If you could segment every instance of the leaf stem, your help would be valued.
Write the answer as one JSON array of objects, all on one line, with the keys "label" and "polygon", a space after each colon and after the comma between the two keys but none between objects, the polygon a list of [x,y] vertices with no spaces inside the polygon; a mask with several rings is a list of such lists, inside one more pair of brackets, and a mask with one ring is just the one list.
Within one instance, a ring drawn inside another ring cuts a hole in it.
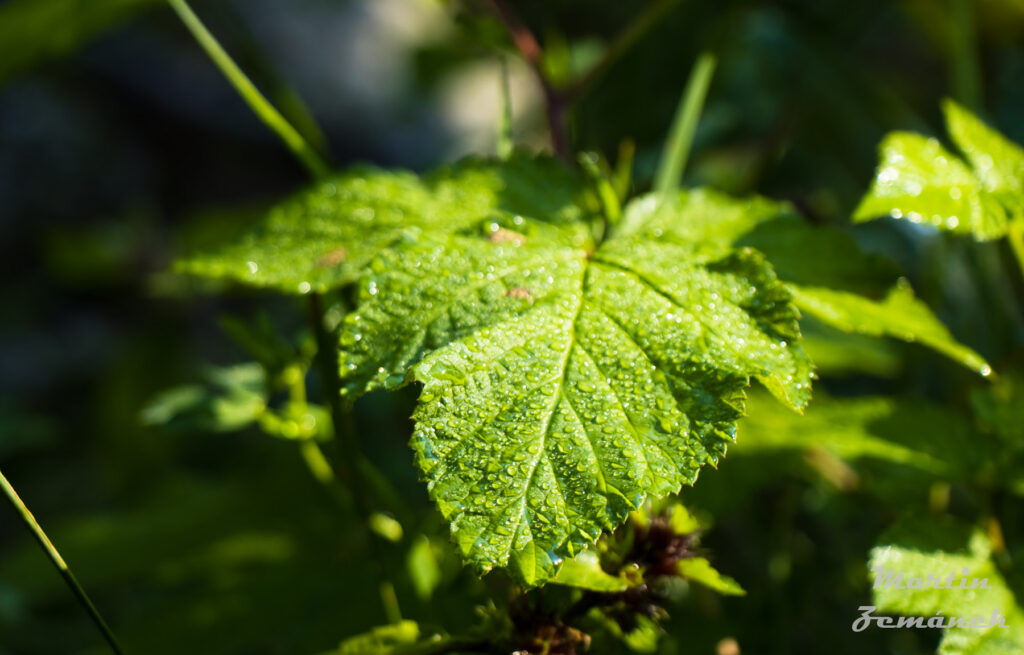
[{"label": "leaf stem", "polygon": [[486,0],[487,5],[502,23],[522,57],[532,69],[544,95],[547,120],[553,149],[557,156],[567,163],[571,163],[571,151],[566,129],[565,118],[567,99],[565,95],[555,87],[544,70],[543,51],[537,39],[505,0]]},{"label": "leaf stem", "polygon": [[658,194],[667,194],[679,187],[691,148],[694,135],[710,83],[716,64],[716,57],[707,51],[699,56],[692,69],[684,94],[678,107],[656,176],[655,189]]},{"label": "leaf stem", "polygon": [[594,64],[569,87],[572,96],[577,99],[584,94],[627,52],[662,18],[683,0],[654,0],[617,35],[608,46],[599,60]]},{"label": "leaf stem", "polygon": [[334,429],[334,438],[341,447],[341,454],[338,470],[343,483],[355,497],[361,513],[369,514],[369,504],[357,479],[358,474],[356,464],[363,456],[353,434],[351,412],[341,403],[341,389],[338,362],[331,355],[336,352],[336,344],[324,323],[324,311],[320,294],[312,293],[309,297],[310,323],[313,329],[317,345],[316,362],[318,366],[323,388],[324,401],[329,408]]},{"label": "leaf stem", "polygon": [[279,136],[284,143],[315,178],[325,177],[329,172],[329,167],[301,135],[264,96],[237,65],[199,18],[191,9],[185,0],[168,0],[170,5],[204,50],[261,121]]},{"label": "leaf stem", "polygon": [[114,634],[53,544],[39,525],[31,512],[24,503],[6,477],[0,471],[0,483],[7,498],[18,512],[21,518],[45,552],[77,599],[89,615],[115,654],[120,655],[124,652]]}]

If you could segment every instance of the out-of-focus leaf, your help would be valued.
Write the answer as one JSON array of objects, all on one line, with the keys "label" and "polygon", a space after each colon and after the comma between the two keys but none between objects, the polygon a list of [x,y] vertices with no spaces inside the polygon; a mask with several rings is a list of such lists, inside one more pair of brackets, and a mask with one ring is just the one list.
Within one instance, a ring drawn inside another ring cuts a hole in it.
[{"label": "out-of-focus leaf", "polygon": [[790,413],[777,411],[767,399],[755,394],[750,398],[750,415],[741,423],[736,452],[740,454],[752,454],[760,451],[824,449],[840,459],[873,458],[913,467],[934,474],[970,473],[977,460],[966,456],[964,452],[970,443],[970,427],[953,412],[921,402],[880,397],[866,397],[850,399],[832,399],[820,394],[803,417],[792,417]]},{"label": "out-of-focus leaf", "polygon": [[263,415],[265,408],[266,381],[264,369],[257,363],[248,363],[229,367],[208,369],[205,375],[206,385],[188,385],[167,390],[156,396],[141,412],[142,423],[149,425],[163,425],[184,430],[229,431],[240,429],[259,419]]},{"label": "out-of-focus leaf", "polygon": [[909,133],[895,132],[885,138],[880,147],[881,161],[871,188],[854,213],[854,221],[869,220],[887,215],[925,224],[984,240],[1001,237],[1007,232],[1009,220],[1024,220],[1024,151],[987,126],[965,109],[948,99],[943,106],[950,135],[966,157],[966,161],[946,149],[935,139]]},{"label": "out-of-focus leaf", "polygon": [[1018,220],[1024,218],[1024,149],[1007,139],[1000,133],[988,126],[975,115],[951,100],[944,100],[943,108],[950,136],[957,147],[964,155],[979,179],[985,192],[992,194],[1006,210],[1010,218]]},{"label": "out-of-focus leaf", "polygon": [[681,559],[678,565],[678,572],[686,579],[698,583],[723,595],[743,596],[747,593],[735,580],[722,574],[713,567],[707,559],[699,557]]},{"label": "out-of-focus leaf", "polygon": [[160,4],[159,0],[11,0],[0,7],[0,83],[41,61],[67,55],[115,24],[146,8]]},{"label": "out-of-focus leaf", "polygon": [[864,374],[887,378],[895,376],[901,370],[902,364],[901,358],[893,343],[857,333],[845,332],[814,319],[810,314],[805,314],[801,321],[801,326],[805,348],[819,374],[825,377],[838,377],[854,374]]},{"label": "out-of-focus leaf", "polygon": [[600,592],[616,592],[625,590],[629,585],[627,581],[619,577],[613,576],[601,569],[599,554],[592,550],[585,550],[575,557],[564,562],[551,582],[557,584]]},{"label": "out-of-focus leaf", "polygon": [[982,430],[1000,437],[1006,447],[1014,451],[1024,450],[1024,379],[1012,374],[1003,377],[995,384],[987,388],[974,390],[971,395],[971,403],[976,421]]},{"label": "out-of-focus leaf", "polygon": [[[879,611],[931,618],[940,613],[947,621],[953,617],[980,617],[986,627],[954,627],[946,629],[938,650],[941,655],[1007,655],[1024,652],[1024,614],[1003,577],[990,559],[992,544],[982,532],[948,518],[905,520],[889,531],[872,551],[869,562],[870,576],[873,581],[873,599]],[[1007,627],[992,626],[996,615],[1002,616]],[[988,588],[979,588],[983,578]],[[958,587],[965,578],[966,589]],[[893,576],[903,576],[898,582]]]},{"label": "out-of-focus leaf", "polygon": [[400,523],[392,517],[386,514],[379,512],[373,512],[368,519],[370,529],[379,536],[389,541],[397,543],[402,539],[404,532]]},{"label": "out-of-focus leaf", "polygon": [[819,320],[842,330],[877,336],[887,335],[910,342],[919,342],[926,345],[984,376],[991,374],[991,368],[985,360],[973,350],[956,341],[945,326],[939,321],[924,303],[916,299],[908,284],[902,280],[889,293],[884,301],[876,302],[861,296],[828,288],[793,286],[791,290],[798,307]]},{"label": "out-of-focus leaf", "polygon": [[442,570],[429,538],[424,535],[419,535],[413,541],[406,560],[407,570],[416,593],[422,600],[429,600],[442,578]]},{"label": "out-of-focus leaf", "polygon": [[406,652],[420,639],[421,633],[419,625],[413,621],[405,620],[395,624],[376,627],[366,633],[351,637],[342,642],[337,650],[331,652],[337,655],[395,655]]}]

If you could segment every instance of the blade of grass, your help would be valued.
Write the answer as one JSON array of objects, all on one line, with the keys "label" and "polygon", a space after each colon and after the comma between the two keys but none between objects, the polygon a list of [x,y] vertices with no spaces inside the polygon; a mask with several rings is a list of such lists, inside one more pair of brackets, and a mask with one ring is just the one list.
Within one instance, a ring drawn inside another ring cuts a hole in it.
[{"label": "blade of grass", "polygon": [[506,58],[500,57],[500,111],[498,124],[497,147],[497,156],[502,159],[508,159],[513,150],[514,142],[512,132],[512,109],[509,73]]},{"label": "blade of grass", "polygon": [[262,122],[278,135],[285,144],[314,177],[325,177],[329,172],[329,168],[317,153],[299,133],[265,97],[237,65],[191,9],[185,0],[168,0],[171,6],[201,46]]},{"label": "blade of grass", "polygon": [[5,495],[17,511],[19,515],[63,578],[72,592],[94,622],[113,651],[118,655],[123,655],[123,651],[114,634],[72,572],[56,548],[52,543],[6,477],[0,471],[0,485],[3,489]]},{"label": "blade of grass", "polygon": [[694,65],[683,96],[677,110],[656,176],[655,189],[658,194],[666,194],[678,188],[686,165],[698,121],[716,64],[716,57],[710,53],[706,52],[700,55]]}]

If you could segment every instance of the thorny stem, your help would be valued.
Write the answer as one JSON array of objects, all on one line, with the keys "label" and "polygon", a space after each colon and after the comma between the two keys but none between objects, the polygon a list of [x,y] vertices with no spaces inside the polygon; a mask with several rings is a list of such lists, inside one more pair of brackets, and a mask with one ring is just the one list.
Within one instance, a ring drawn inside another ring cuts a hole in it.
[{"label": "thorny stem", "polygon": [[191,9],[185,0],[168,0],[171,6],[201,46],[258,117],[262,121],[281,138],[285,144],[314,177],[325,177],[329,172],[329,167],[303,137],[280,113],[255,86]]},{"label": "thorny stem", "polygon": [[89,615],[115,654],[123,655],[123,651],[114,634],[72,572],[58,551],[41,528],[31,512],[24,503],[6,477],[0,471],[0,483],[7,498],[18,512],[21,518],[45,552],[77,599]]}]

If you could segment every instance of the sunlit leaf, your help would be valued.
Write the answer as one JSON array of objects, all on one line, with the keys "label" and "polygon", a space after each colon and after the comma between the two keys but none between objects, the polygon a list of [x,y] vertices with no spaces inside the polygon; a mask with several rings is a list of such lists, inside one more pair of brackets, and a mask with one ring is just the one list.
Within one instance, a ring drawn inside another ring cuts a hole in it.
[{"label": "sunlit leaf", "polygon": [[889,336],[910,342],[919,342],[945,355],[984,376],[991,374],[991,368],[985,360],[973,350],[957,342],[948,330],[922,301],[916,299],[908,284],[901,280],[880,303],[861,296],[833,289],[792,285],[791,290],[798,308],[823,322],[845,331],[878,336]]},{"label": "sunlit leaf", "polygon": [[529,215],[556,225],[577,222],[582,213],[576,201],[582,184],[569,170],[551,160],[516,153],[506,161],[468,160],[421,178],[410,172],[359,167],[318,183],[272,209],[260,223],[238,239],[208,252],[192,254],[176,263],[177,271],[205,277],[223,278],[293,294],[324,291],[354,281],[380,251],[401,242],[492,228],[491,240],[561,236],[577,240],[585,238],[586,226],[554,232],[549,224],[534,222],[531,235],[521,233],[522,216]]},{"label": "sunlit leaf", "polygon": [[854,214],[854,220],[861,221],[888,215],[983,239],[997,238],[1005,234],[1010,220],[1024,218],[1024,152],[957,104],[948,100],[943,104],[950,136],[966,157],[966,161],[945,148],[936,139],[898,131],[887,136],[879,147],[881,160],[873,184]]},{"label": "sunlit leaf", "polygon": [[592,550],[585,550],[575,557],[564,562],[551,582],[557,584],[600,592],[617,592],[625,590],[629,585],[625,579],[610,575],[601,568],[598,554]]},{"label": "sunlit leaf", "polygon": [[[719,240],[686,242],[639,231],[596,243],[568,238],[491,239],[487,233],[408,239],[374,258],[360,286],[359,304],[342,325],[342,371],[347,392],[353,396],[378,386],[394,387],[412,380],[423,383],[412,442],[432,496],[451,523],[454,537],[465,557],[483,571],[506,563],[522,581],[533,586],[551,577],[559,563],[589,546],[603,530],[613,529],[646,498],[672,493],[695,480],[701,464],[716,463],[731,440],[747,384],[752,376],[795,408],[803,408],[809,398],[810,364],[800,349],[796,316],[785,290],[759,252],[732,248]],[[537,225],[553,225],[524,215],[516,233],[530,235]]]},{"label": "sunlit leaf", "polygon": [[689,580],[698,583],[723,595],[743,596],[747,593],[735,580],[722,574],[713,567],[707,559],[699,557],[681,559],[677,566],[680,575]]}]

